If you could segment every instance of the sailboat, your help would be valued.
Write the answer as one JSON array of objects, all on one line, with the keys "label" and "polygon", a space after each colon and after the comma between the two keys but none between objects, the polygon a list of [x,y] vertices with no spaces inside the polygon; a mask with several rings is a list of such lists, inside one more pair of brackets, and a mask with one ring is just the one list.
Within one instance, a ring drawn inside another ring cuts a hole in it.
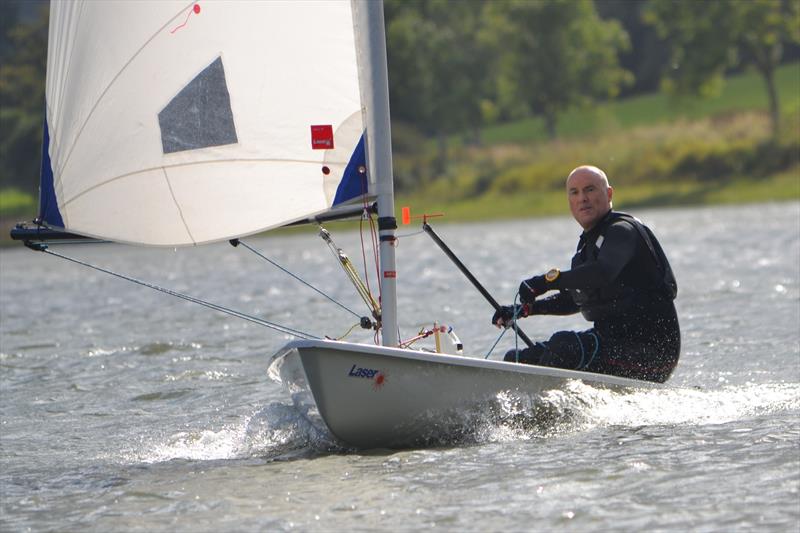
[{"label": "sailboat", "polygon": [[394,206],[387,66],[382,2],[367,0],[232,2],[178,0],[105,2],[78,0],[51,3],[39,218],[32,225],[19,226],[11,235],[36,250],[47,251],[47,240],[87,237],[126,244],[168,247],[193,246],[240,238],[295,223],[377,211],[379,254],[380,301],[373,318],[381,345],[318,339],[294,340],[273,356],[269,374],[286,385],[296,402],[309,402],[335,438],[348,447],[364,448],[416,446],[451,432],[458,415],[511,390],[534,397],[576,380],[610,388],[640,388],[654,385],[617,377],[491,360],[438,351],[416,350],[401,346],[397,324],[395,246],[397,225]]}]

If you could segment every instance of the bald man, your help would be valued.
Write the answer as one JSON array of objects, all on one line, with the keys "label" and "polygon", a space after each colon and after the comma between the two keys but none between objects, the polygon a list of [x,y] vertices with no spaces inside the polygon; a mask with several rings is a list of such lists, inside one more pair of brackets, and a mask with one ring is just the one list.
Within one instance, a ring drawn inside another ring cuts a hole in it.
[{"label": "bald man", "polygon": [[[677,293],[677,284],[667,259],[655,235],[642,223],[630,215],[612,210],[613,190],[605,173],[599,168],[587,165],[576,168],[568,176],[566,186],[569,205],[573,216],[583,229],[570,270],[562,272],[556,269],[522,282],[519,289],[520,305],[502,307],[491,319],[498,326],[509,327],[516,319],[532,315],[567,315],[581,312],[586,320],[593,322],[593,327],[585,331],[561,331],[525,350],[512,350],[504,356],[507,361],[586,371],[659,382],[667,381],[677,364],[680,351],[680,330],[673,301]],[[546,298],[538,298],[553,289],[560,292]]]}]

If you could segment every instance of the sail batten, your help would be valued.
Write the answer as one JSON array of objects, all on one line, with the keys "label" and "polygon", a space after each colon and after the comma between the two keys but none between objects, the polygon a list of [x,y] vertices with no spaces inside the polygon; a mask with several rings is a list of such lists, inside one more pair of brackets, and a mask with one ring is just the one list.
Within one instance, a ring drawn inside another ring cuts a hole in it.
[{"label": "sail batten", "polygon": [[[202,165],[212,165],[217,164],[224,165],[232,163],[256,163],[260,162],[311,165],[317,166],[319,162],[310,160],[291,160],[269,159],[248,159],[239,158],[235,159],[222,159],[172,165],[164,165],[152,168],[141,169],[131,173],[123,175],[110,177],[106,180],[63,200],[62,205],[67,206],[82,196],[117,180],[133,177],[139,174],[144,174],[161,169],[165,171],[172,168],[188,167]],[[327,165],[338,166],[343,169],[352,163],[339,163],[324,163]],[[342,202],[334,202],[335,205]]]},{"label": "sail batten", "polygon": [[48,161],[43,157],[43,192],[45,173],[52,171],[48,223],[68,231],[121,242],[161,246],[192,245],[242,236],[313,216],[373,191],[364,156],[364,107],[359,77],[358,54],[351,1],[281,2],[158,1],[98,2],[81,0],[52,3],[47,86]]}]

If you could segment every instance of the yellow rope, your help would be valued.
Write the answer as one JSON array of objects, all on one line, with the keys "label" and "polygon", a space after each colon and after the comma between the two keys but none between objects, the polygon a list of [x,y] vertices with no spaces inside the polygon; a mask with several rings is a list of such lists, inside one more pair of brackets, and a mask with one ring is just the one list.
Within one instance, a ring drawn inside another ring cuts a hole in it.
[{"label": "yellow rope", "polygon": [[360,323],[356,323],[343,335],[340,337],[331,339],[334,340],[339,341],[345,339],[356,327],[360,326]]},{"label": "yellow rope", "polygon": [[350,259],[344,251],[336,246],[327,230],[320,225],[320,235],[327,244],[334,256],[340,264],[348,277],[355,287],[356,290],[372,313],[374,318],[378,319],[381,315],[381,310],[379,305],[372,295],[359,275],[357,270]]}]

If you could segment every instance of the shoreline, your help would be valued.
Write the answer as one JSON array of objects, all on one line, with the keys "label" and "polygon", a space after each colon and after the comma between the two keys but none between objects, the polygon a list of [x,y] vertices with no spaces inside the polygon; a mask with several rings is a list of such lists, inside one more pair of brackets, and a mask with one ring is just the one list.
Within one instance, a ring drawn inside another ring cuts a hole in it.
[{"label": "shoreline", "polygon": [[[758,197],[750,200],[744,199],[740,201],[696,202],[657,202],[650,198],[642,198],[641,201],[627,202],[623,200],[615,204],[614,208],[621,211],[633,211],[659,209],[672,209],[706,207],[743,206],[761,204],[769,204],[800,203],[800,190],[793,196]],[[476,223],[485,222],[489,223],[516,220],[568,217],[570,216],[566,201],[563,197],[563,193],[558,194],[563,200],[546,212],[536,211],[520,212],[515,209],[497,216],[460,216],[457,210],[464,207],[457,204],[451,205],[452,211],[456,211],[457,215],[448,215],[450,209],[444,208],[444,216],[433,219],[437,224]],[[10,239],[9,232],[17,223],[22,222],[22,217],[0,217],[0,250],[6,250],[18,246],[23,247],[22,243]],[[289,235],[306,231],[305,225],[299,227],[277,229],[254,235],[263,235],[268,233],[272,235]],[[358,221],[339,221],[339,228],[344,227],[346,231],[352,230],[357,231]],[[443,211],[431,209],[424,211],[415,211],[412,206],[412,215],[420,215],[424,213],[437,213]],[[399,225],[397,231],[402,232],[404,228],[413,227],[413,223],[408,226]],[[401,205],[399,201],[396,209],[398,220]],[[800,189],[800,175],[796,186]],[[485,211],[481,215],[489,215]]]}]

